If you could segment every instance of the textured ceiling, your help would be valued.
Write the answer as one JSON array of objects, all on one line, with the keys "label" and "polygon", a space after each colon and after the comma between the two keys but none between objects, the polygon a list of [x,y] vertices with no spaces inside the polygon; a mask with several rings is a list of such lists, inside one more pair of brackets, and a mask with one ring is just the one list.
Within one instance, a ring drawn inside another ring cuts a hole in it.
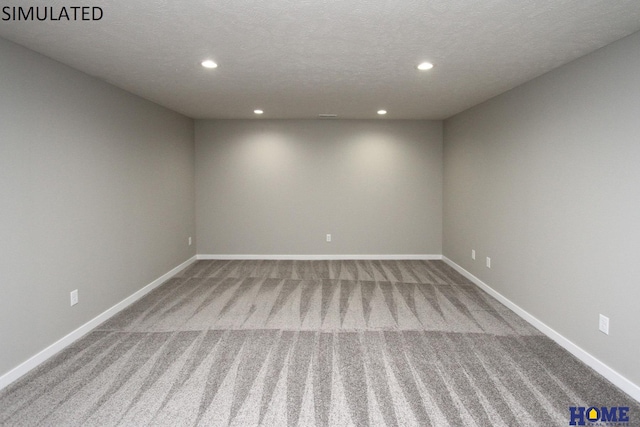
[{"label": "textured ceiling", "polygon": [[[255,107],[265,110],[264,118],[315,118],[320,113],[336,113],[342,118],[375,118],[377,109],[388,109],[387,118],[416,119],[444,119],[640,29],[640,0],[202,0],[104,0],[90,3],[105,10],[101,22],[22,22],[0,21],[0,36],[20,44],[193,118],[252,118]],[[73,6],[60,0],[38,1],[22,0],[13,4],[21,6]],[[198,64],[208,57],[219,63],[218,69],[206,70]],[[415,65],[426,60],[436,64],[432,71],[418,72]]]}]

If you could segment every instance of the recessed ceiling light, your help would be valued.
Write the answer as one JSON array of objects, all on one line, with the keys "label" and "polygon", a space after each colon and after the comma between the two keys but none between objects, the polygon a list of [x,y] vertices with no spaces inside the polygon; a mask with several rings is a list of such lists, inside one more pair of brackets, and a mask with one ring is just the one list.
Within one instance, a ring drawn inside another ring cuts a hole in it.
[{"label": "recessed ceiling light", "polygon": [[387,111],[385,110],[381,110],[377,111],[377,114],[382,115],[388,114],[387,113]]},{"label": "recessed ceiling light", "polygon": [[206,60],[202,62],[201,65],[206,68],[217,68],[218,65],[213,61],[211,60]]},{"label": "recessed ceiling light", "polygon": [[264,111],[259,109],[255,109],[257,110],[254,110],[254,113],[258,115],[260,115],[264,113]]},{"label": "recessed ceiling light", "polygon": [[419,70],[423,71],[432,69],[434,66],[432,63],[428,62],[422,62],[424,63],[420,63],[417,67]]}]

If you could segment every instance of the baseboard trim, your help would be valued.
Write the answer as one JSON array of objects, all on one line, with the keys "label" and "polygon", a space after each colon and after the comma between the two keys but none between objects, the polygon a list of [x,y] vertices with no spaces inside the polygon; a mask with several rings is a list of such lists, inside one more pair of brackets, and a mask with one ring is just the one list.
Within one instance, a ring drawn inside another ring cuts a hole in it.
[{"label": "baseboard trim", "polygon": [[443,255],[431,254],[404,254],[382,255],[351,255],[353,254],[339,255],[265,255],[243,254],[197,254],[197,260],[441,260]]},{"label": "baseboard trim", "polygon": [[46,348],[0,377],[0,391],[29,372],[47,360],[85,335],[96,327],[138,300],[196,261],[196,255],[187,260],[118,303]]},{"label": "baseboard trim", "polygon": [[506,306],[527,322],[586,364],[634,399],[640,403],[640,387],[562,335],[501,294],[478,278],[445,256],[441,259],[486,292]]}]

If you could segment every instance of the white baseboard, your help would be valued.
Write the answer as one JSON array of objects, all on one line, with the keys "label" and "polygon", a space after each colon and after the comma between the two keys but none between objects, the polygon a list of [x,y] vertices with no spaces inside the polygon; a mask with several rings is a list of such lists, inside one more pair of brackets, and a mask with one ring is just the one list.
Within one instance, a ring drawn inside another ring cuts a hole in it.
[{"label": "white baseboard", "polygon": [[171,270],[128,297],[102,313],[35,355],[0,377],[0,391],[4,388],[29,372],[33,369],[76,341],[95,328],[116,314],[135,302],[196,261],[196,255]]},{"label": "white baseboard", "polygon": [[240,254],[197,254],[197,260],[441,260],[443,255],[429,254],[411,254],[377,255],[287,255],[262,255]]},{"label": "white baseboard", "polygon": [[640,402],[640,387],[568,339],[529,313],[495,290],[475,276],[445,256],[441,259],[479,287],[495,298],[545,335],[550,338],[573,355],[586,364],[634,399]]}]

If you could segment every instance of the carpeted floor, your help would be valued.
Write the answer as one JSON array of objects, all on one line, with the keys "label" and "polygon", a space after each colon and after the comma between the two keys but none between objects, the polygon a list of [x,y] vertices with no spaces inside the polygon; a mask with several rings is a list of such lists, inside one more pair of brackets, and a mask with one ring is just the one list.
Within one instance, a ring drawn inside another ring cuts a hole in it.
[{"label": "carpeted floor", "polygon": [[0,393],[0,425],[49,426],[145,425],[192,426],[569,426],[569,406],[630,406],[631,426],[640,423],[640,406],[631,399],[441,261],[200,261]]}]

